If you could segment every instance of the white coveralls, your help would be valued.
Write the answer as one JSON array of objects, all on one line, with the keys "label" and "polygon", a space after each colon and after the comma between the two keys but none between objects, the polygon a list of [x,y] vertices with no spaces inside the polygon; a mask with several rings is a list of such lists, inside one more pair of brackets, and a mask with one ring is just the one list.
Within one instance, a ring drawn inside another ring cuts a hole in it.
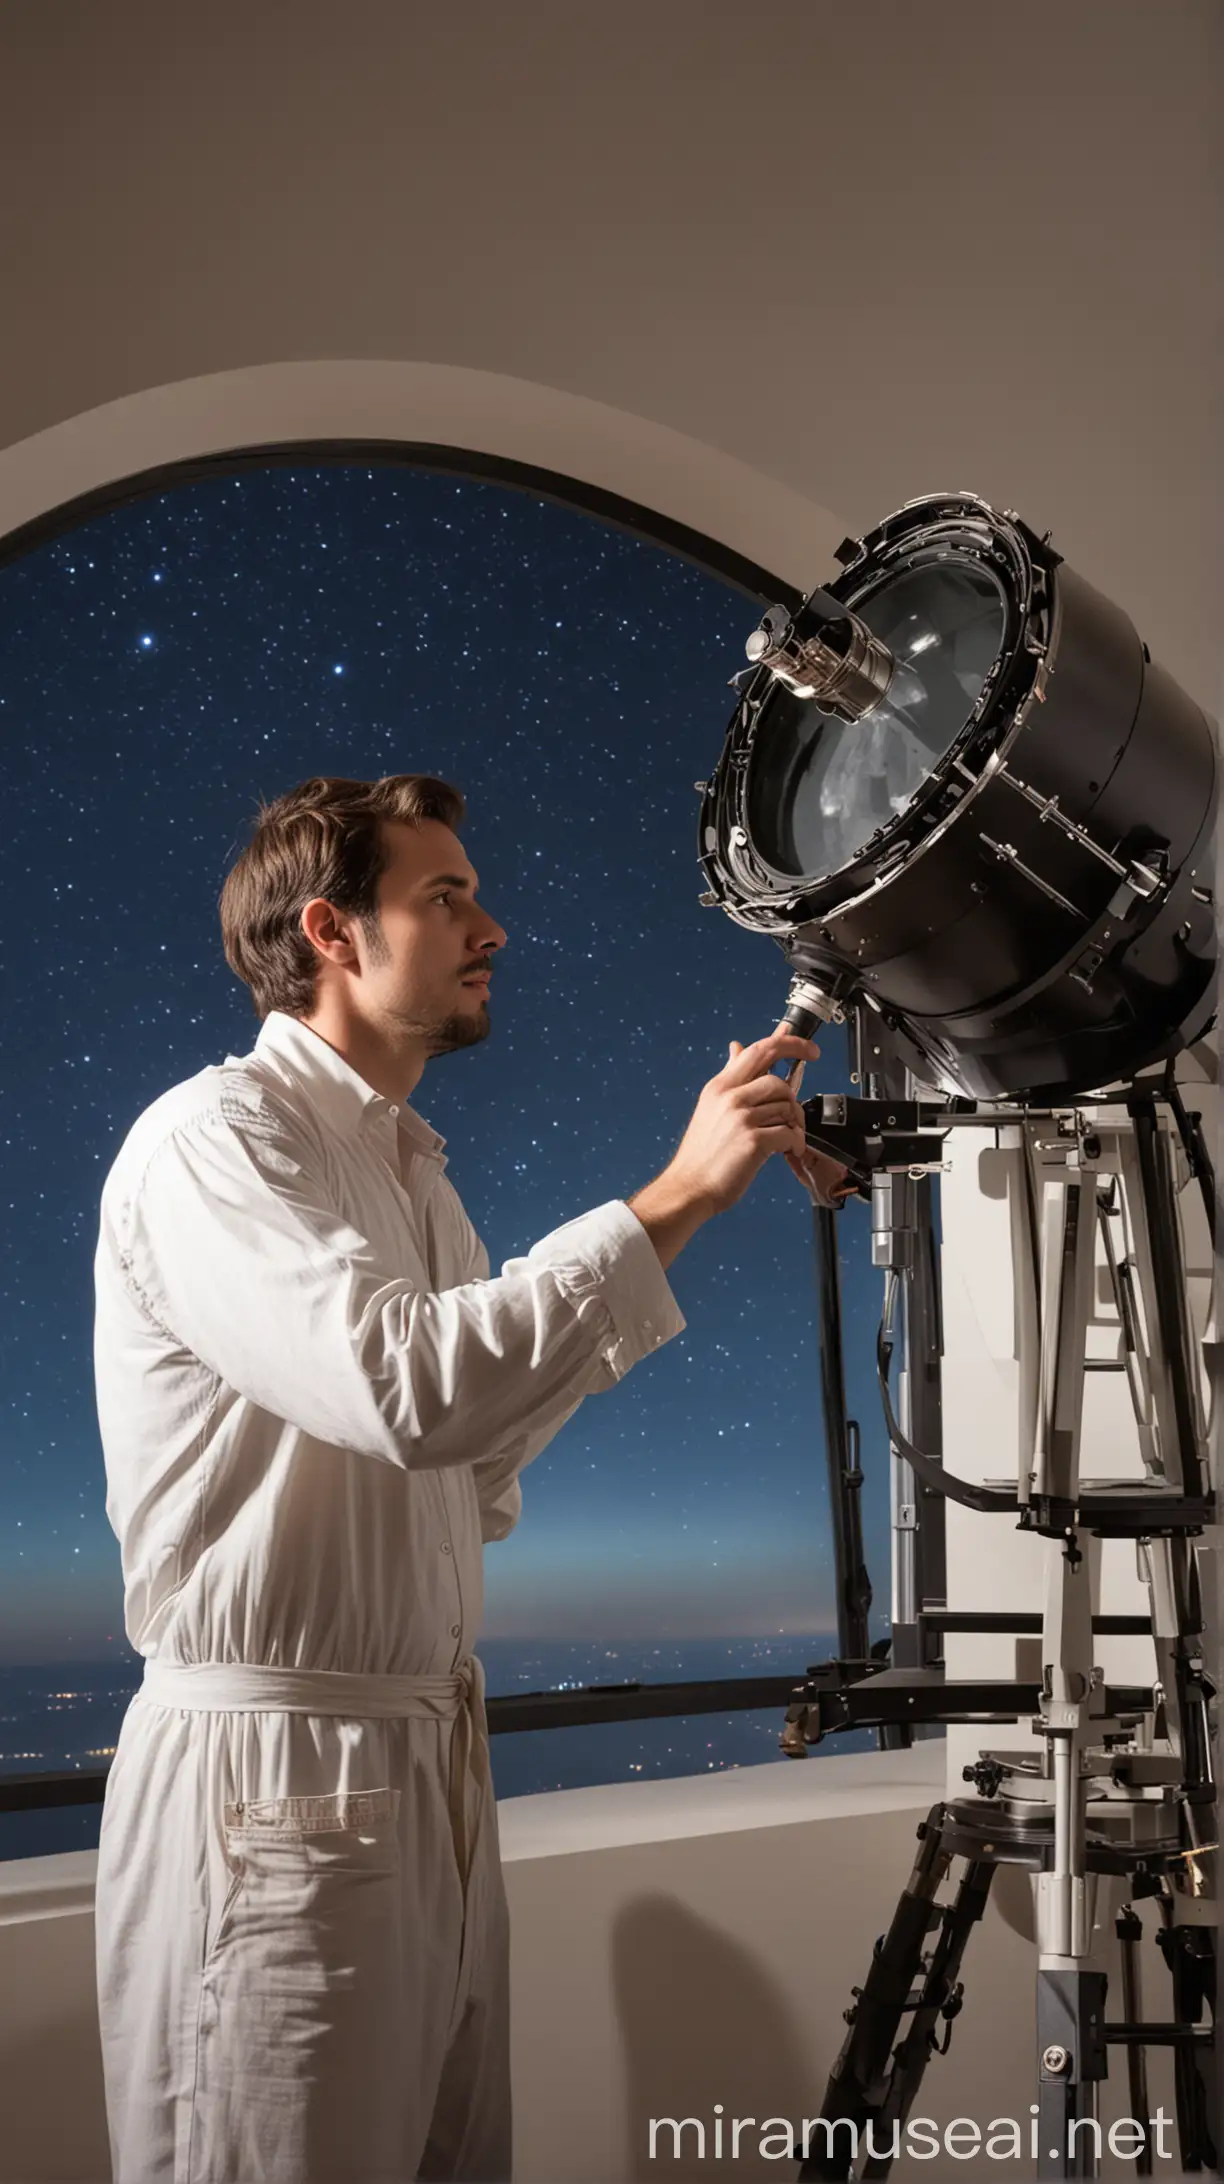
[{"label": "white coveralls", "polygon": [[579,1405],[685,1326],[649,1237],[623,1202],[605,1204],[545,1237],[497,1278],[449,1180],[438,1134],[377,1093],[307,1026],[274,1012],[249,1055],[206,1070],[153,1103],[128,1135],[105,1185],[96,1269],[96,1375],[110,1519],[122,1546],[127,1636],[146,1659],[145,1681],[126,1714],[107,1788],[97,1881],[99,2007],[115,2184],[409,2184],[417,2175],[498,2184],[510,2174],[506,1917],[475,1640],[482,1612],[482,1541],[506,1535],[522,1506],[517,1475]]}]

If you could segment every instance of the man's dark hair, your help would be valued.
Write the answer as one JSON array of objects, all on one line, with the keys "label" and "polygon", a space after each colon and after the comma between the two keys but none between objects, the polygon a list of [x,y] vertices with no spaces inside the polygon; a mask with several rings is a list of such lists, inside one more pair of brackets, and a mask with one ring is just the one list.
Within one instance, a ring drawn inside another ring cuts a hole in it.
[{"label": "man's dark hair", "polygon": [[403,774],[370,781],[315,776],[268,804],[261,801],[251,838],[226,877],[219,903],[226,961],[250,989],[260,1019],[274,1009],[299,1018],[309,1014],[315,1005],[320,960],[300,926],[301,911],[310,900],[322,896],[339,912],[356,915],[375,947],[382,941],[377,908],[378,882],[391,857],[382,822],[395,821],[415,826],[432,819],[456,829],[466,815],[461,791],[432,776]]}]

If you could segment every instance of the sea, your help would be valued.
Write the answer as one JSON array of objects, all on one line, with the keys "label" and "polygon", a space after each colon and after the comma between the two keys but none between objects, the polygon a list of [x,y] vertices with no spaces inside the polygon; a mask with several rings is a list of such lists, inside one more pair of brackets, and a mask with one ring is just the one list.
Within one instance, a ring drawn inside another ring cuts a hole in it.
[{"label": "sea", "polygon": [[[784,1710],[776,1709],[497,1734],[491,1737],[493,1776],[499,1800],[548,1791],[785,1763],[778,1746]],[[561,1690],[604,1684],[702,1681],[756,1675],[801,1676],[809,1663],[828,1658],[837,1648],[831,1633],[579,1642],[488,1638],[479,1647],[490,1696]],[[103,1768],[114,1752],[123,1716],[140,1679],[142,1662],[130,1653],[98,1663],[0,1666],[0,1776]],[[0,1861],[96,1846],[102,1806],[95,1804],[0,1814]],[[818,1752],[872,1748],[875,1740],[869,1731],[831,1738]]]}]

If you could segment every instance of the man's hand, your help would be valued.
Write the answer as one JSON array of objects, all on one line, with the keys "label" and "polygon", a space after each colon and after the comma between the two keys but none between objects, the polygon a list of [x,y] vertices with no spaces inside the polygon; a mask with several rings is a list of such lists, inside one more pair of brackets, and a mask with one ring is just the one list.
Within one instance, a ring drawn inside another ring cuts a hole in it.
[{"label": "man's hand", "polygon": [[[737,1203],[770,1155],[781,1151],[802,1178],[812,1162],[815,1174],[830,1170],[835,1187],[846,1173],[838,1163],[806,1146],[804,1118],[796,1096],[804,1062],[818,1056],[819,1049],[782,1023],[773,1035],[746,1047],[732,1040],[726,1065],[704,1087],[675,1156],[660,1176],[625,1202],[644,1227],[666,1269],[705,1220]],[[788,1081],[774,1072],[779,1060],[799,1066]]]},{"label": "man's hand", "polygon": [[[787,1164],[807,1191],[815,1204],[834,1210],[838,1210],[848,1197],[855,1194],[857,1187],[845,1165],[812,1145],[805,1145],[800,1151],[785,1153]],[[805,1063],[801,1060],[790,1079],[791,1090],[798,1099]],[[784,1022],[777,1027],[776,1037],[790,1028]]]},{"label": "man's hand", "polygon": [[803,1118],[792,1086],[772,1071],[779,1060],[801,1062],[817,1056],[819,1050],[783,1024],[772,1036],[746,1047],[732,1040],[727,1064],[704,1087],[686,1131],[666,1174],[692,1197],[704,1200],[707,1214],[723,1211],[738,1201],[771,1153],[801,1154],[804,1146]]},{"label": "man's hand", "polygon": [[807,1190],[816,1204],[836,1210],[858,1189],[844,1165],[818,1148],[808,1145],[801,1154],[786,1154],[787,1164]]}]

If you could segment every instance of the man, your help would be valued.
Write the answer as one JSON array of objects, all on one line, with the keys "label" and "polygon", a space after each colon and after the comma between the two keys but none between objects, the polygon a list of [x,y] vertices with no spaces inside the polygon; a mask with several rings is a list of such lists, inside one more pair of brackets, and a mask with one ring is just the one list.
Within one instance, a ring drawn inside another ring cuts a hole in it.
[{"label": "man", "polygon": [[312,781],[264,809],[220,899],[225,951],[264,1023],[252,1053],[207,1069],[154,1102],[132,1128],[106,1181],[97,1262],[96,1372],[111,1521],[122,1546],[128,1637],[147,1663],[108,1778],[97,1883],[99,1999],[115,2184],[406,2184],[416,2176],[496,2182],[510,2175],[506,1920],[478,1662],[483,1542],[506,1536],[520,1513],[519,1473],[578,1407],[685,1326],[663,1271],[706,1218],[735,1202],[774,1151],[826,1190],[841,1171],[807,1155],[796,1094],[770,1067],[817,1050],[784,1032],[733,1052],[701,1094],[673,1161],[635,1196],[580,1215],[490,1278],[488,1258],[444,1172],[443,1142],[407,1104],[427,1060],[488,1036],[490,968],[507,935],[476,902],[477,877],[454,831],[465,813],[459,792],[426,776]]}]

